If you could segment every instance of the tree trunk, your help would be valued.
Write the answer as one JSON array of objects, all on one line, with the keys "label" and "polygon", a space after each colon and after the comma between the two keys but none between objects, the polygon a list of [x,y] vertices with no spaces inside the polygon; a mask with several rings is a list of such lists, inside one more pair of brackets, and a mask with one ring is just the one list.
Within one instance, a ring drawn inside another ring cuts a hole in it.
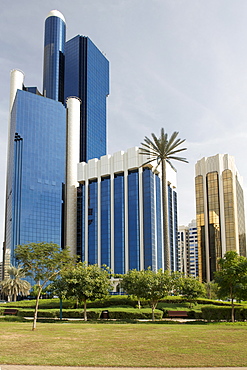
[{"label": "tree trunk", "polygon": [[163,238],[164,258],[164,268],[165,270],[169,270],[171,269],[170,262],[170,250],[169,246],[168,227],[168,219],[167,190],[166,168],[166,160],[162,160],[162,201],[163,221]]},{"label": "tree trunk", "polygon": [[154,311],[155,309],[153,305],[152,306],[152,321],[155,321]]},{"label": "tree trunk", "polygon": [[60,320],[62,320],[62,298],[60,298]]},{"label": "tree trunk", "polygon": [[139,299],[138,297],[138,307],[140,310],[141,306],[140,297]]},{"label": "tree trunk", "polygon": [[234,314],[234,306],[233,297],[231,300],[231,308],[232,306],[231,313],[231,317],[233,323],[235,321]]},{"label": "tree trunk", "polygon": [[41,294],[42,288],[42,286],[39,286],[38,293],[36,298],[36,302],[34,316],[33,325],[32,330],[35,330],[36,329],[37,315],[38,311],[39,299]]},{"label": "tree trunk", "polygon": [[84,321],[87,321],[87,317],[86,306],[86,300],[84,300]]}]

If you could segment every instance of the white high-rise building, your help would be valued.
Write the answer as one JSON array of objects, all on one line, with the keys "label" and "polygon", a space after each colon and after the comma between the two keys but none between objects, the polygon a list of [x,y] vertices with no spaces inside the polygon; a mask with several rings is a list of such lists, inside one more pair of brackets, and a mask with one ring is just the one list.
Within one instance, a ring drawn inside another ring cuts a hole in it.
[{"label": "white high-rise building", "polygon": [[196,220],[192,220],[188,226],[183,225],[178,227],[178,263],[179,271],[183,272],[186,275],[191,275],[197,278],[198,274],[198,252],[197,235],[197,231]]}]

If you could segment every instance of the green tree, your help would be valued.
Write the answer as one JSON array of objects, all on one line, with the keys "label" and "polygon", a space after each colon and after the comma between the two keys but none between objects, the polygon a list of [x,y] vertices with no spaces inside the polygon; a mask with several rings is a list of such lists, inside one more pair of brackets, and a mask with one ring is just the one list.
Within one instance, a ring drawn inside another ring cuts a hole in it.
[{"label": "green tree", "polygon": [[84,302],[83,303],[84,307],[84,320],[87,321],[87,311],[86,313],[87,301],[88,299],[92,300],[99,299],[103,298],[109,294],[109,292],[112,288],[109,271],[108,268],[101,268],[97,265],[89,265],[80,262],[74,266],[68,269],[64,270],[61,276],[61,284],[64,294],[66,298],[73,299],[80,303]]},{"label": "green tree", "polygon": [[152,321],[155,321],[154,312],[160,299],[161,299],[168,295],[172,288],[172,278],[170,272],[167,270],[163,272],[161,269],[156,272],[150,269],[143,271],[142,280],[142,293],[141,298],[149,300],[152,311]]},{"label": "green tree", "polygon": [[169,139],[168,134],[164,132],[164,130],[162,127],[160,138],[159,138],[153,133],[151,134],[153,141],[147,137],[144,138],[144,143],[141,143],[142,147],[140,147],[140,154],[147,155],[149,159],[143,166],[157,159],[157,166],[161,163],[162,175],[162,199],[163,221],[163,243],[164,247],[165,269],[170,271],[170,253],[168,231],[168,218],[167,185],[166,166],[167,162],[174,170],[171,160],[175,160],[184,162],[188,163],[187,159],[182,157],[178,157],[177,154],[178,153],[187,149],[188,148],[180,148],[180,146],[185,140],[177,138],[179,132],[174,132]]},{"label": "green tree", "polygon": [[239,255],[234,251],[228,251],[223,258],[219,259],[218,263],[219,267],[219,271],[216,271],[214,275],[214,279],[218,286],[218,297],[223,299],[228,298],[231,300],[232,314],[232,322],[234,322],[234,308],[235,310],[234,300],[247,299],[247,258]]},{"label": "green tree", "polygon": [[181,289],[181,294],[186,298],[187,298],[190,303],[190,308],[191,308],[193,303],[195,302],[197,298],[202,297],[204,296],[205,298],[206,290],[204,284],[202,283],[196,278],[192,276],[186,276],[188,277],[184,277]]},{"label": "green tree", "polygon": [[38,310],[39,300],[42,290],[48,283],[56,278],[62,271],[72,260],[69,254],[69,250],[67,248],[63,250],[56,244],[50,243],[40,242],[42,243],[32,243],[20,245],[16,247],[15,251],[15,255],[20,264],[22,265],[27,275],[31,276],[35,282],[37,286],[37,293],[35,310],[32,330],[36,329],[37,316]]},{"label": "green tree", "polygon": [[207,298],[210,299],[217,299],[218,295],[218,284],[217,284],[213,281],[208,282],[204,283],[206,291]]},{"label": "green tree", "polygon": [[2,287],[2,293],[6,294],[10,300],[12,300],[15,302],[18,295],[26,296],[29,295],[29,291],[31,287],[30,283],[27,281],[22,279],[26,276],[24,269],[19,266],[18,267],[12,266],[10,266],[7,271],[9,277],[3,280],[0,284]]},{"label": "green tree", "polygon": [[121,286],[125,292],[129,295],[137,297],[139,310],[141,307],[140,300],[142,296],[143,292],[143,279],[144,271],[138,271],[135,269],[131,270],[129,270],[126,274],[122,276]]}]

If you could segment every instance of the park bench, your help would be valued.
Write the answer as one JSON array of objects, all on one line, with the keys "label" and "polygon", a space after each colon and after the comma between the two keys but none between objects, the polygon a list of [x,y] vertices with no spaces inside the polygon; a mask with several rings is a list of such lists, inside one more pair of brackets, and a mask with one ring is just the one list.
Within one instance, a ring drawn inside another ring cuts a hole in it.
[{"label": "park bench", "polygon": [[188,315],[187,311],[168,311],[168,317],[187,318],[188,316]]},{"label": "park bench", "polygon": [[16,315],[18,312],[18,310],[16,309],[6,308],[4,311],[4,315]]}]

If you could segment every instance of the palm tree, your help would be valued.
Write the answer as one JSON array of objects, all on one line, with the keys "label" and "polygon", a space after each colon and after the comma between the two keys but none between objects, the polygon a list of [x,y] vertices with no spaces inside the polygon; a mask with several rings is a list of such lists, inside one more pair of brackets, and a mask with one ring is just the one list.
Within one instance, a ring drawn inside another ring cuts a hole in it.
[{"label": "palm tree", "polygon": [[12,299],[13,296],[13,301],[15,302],[18,295],[20,294],[24,296],[28,295],[30,290],[31,286],[29,282],[21,279],[25,277],[25,272],[22,268],[18,266],[19,267],[10,266],[7,271],[9,275],[10,276],[3,280],[0,284],[2,287],[2,292]]},{"label": "palm tree", "polygon": [[168,233],[168,213],[167,190],[166,167],[166,162],[175,170],[174,166],[172,165],[171,160],[176,160],[188,163],[188,161],[184,158],[176,156],[176,154],[187,149],[188,148],[178,148],[186,139],[182,140],[177,137],[179,133],[174,131],[170,138],[168,138],[168,134],[164,133],[164,129],[162,127],[160,139],[153,133],[151,134],[153,141],[147,137],[144,138],[144,143],[141,143],[142,147],[138,149],[140,149],[139,153],[148,156],[149,160],[142,165],[143,166],[157,159],[157,168],[161,163],[162,175],[162,199],[163,221],[163,235],[164,255],[165,269],[168,270],[170,269],[170,253]]}]

